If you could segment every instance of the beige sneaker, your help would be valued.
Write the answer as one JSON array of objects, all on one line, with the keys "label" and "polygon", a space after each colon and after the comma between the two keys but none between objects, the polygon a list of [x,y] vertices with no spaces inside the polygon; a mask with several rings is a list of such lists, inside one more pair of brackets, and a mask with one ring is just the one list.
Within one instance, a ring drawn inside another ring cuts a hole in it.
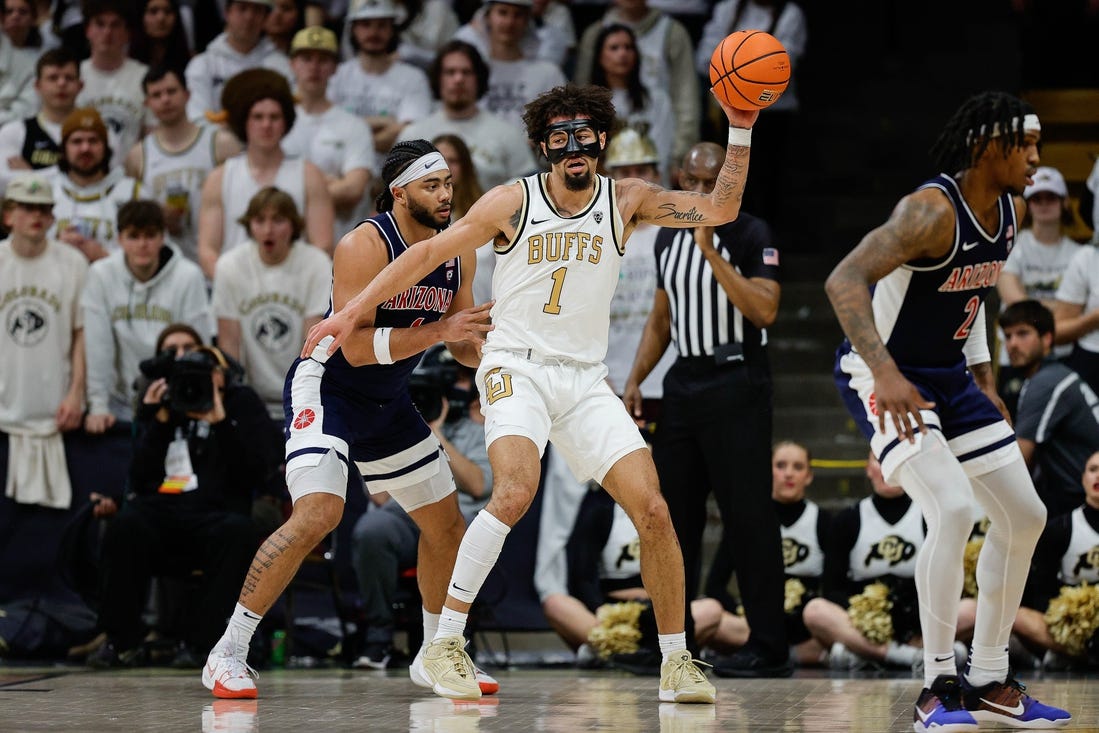
[{"label": "beige sneaker", "polygon": [[422,653],[422,675],[430,682],[434,692],[443,697],[461,700],[479,700],[482,693],[476,677],[474,664],[465,650],[465,640],[460,634],[432,641]]},{"label": "beige sneaker", "polygon": [[663,702],[714,704],[716,695],[716,689],[707,679],[698,665],[706,664],[692,658],[689,651],[685,650],[670,655],[661,667],[661,679],[658,698]]}]

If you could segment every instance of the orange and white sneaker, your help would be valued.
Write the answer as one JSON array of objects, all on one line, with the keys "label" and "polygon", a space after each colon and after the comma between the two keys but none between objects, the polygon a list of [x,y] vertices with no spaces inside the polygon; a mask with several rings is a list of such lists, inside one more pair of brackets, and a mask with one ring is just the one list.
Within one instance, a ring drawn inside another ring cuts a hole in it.
[{"label": "orange and white sneaker", "polygon": [[258,695],[255,679],[259,676],[245,661],[227,652],[223,649],[216,647],[210,652],[202,673],[202,681],[205,687],[211,691],[215,697],[226,699],[255,699]]}]

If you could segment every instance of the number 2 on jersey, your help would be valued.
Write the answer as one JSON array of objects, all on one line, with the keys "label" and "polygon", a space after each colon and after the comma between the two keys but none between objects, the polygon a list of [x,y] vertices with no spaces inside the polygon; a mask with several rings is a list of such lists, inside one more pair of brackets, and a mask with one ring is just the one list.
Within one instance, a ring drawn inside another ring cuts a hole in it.
[{"label": "number 2 on jersey", "polygon": [[543,307],[543,312],[552,315],[558,315],[561,311],[560,300],[564,281],[567,271],[567,267],[561,267],[551,273],[553,284],[548,302]]},{"label": "number 2 on jersey", "polygon": [[964,309],[967,314],[967,317],[955,333],[953,338],[956,340],[967,340],[970,334],[970,328],[980,310],[981,301],[978,296],[973,296],[967,302]]}]

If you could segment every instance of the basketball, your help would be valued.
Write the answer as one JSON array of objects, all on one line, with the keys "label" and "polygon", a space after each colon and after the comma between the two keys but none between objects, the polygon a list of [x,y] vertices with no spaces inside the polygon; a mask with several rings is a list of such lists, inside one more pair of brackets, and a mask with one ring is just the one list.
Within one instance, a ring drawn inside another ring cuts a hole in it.
[{"label": "basketball", "polygon": [[765,32],[756,30],[741,30],[728,35],[715,49],[710,59],[710,80],[714,93],[720,100],[737,109],[750,110],[766,108],[778,100],[789,84],[791,69],[789,57],[783,45],[773,36]]}]

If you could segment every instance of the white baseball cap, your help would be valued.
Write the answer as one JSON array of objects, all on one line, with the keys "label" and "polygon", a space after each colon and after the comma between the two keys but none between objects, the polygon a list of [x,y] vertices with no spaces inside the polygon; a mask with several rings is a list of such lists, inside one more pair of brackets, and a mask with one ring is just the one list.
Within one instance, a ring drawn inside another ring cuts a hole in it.
[{"label": "white baseball cap", "polygon": [[1066,198],[1068,194],[1067,187],[1064,177],[1056,168],[1044,166],[1038,168],[1033,176],[1033,183],[1024,189],[1024,198],[1029,199],[1032,195],[1042,192],[1050,192],[1061,198]]},{"label": "white baseball cap", "polygon": [[393,0],[353,0],[350,10],[346,18],[347,21],[352,21],[381,18],[396,18],[401,14]]}]

